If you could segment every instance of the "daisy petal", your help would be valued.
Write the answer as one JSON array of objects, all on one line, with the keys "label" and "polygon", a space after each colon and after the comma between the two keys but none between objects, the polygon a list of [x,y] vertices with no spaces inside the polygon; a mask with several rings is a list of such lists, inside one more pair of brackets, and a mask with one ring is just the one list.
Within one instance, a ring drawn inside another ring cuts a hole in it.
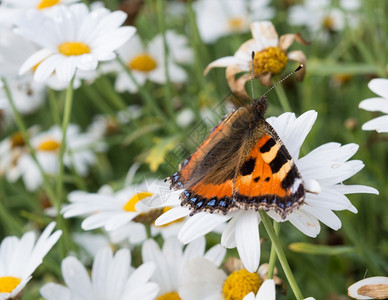
[{"label": "daisy petal", "polygon": [[240,257],[243,263],[245,268],[250,272],[256,272],[259,265],[260,257],[260,251],[259,222],[259,217],[257,211],[243,211],[237,216],[238,220],[236,225],[235,236],[237,248]]},{"label": "daisy petal", "polygon": [[259,22],[255,22],[251,23],[250,27],[251,27],[252,36],[259,46],[259,48],[263,49],[269,47],[274,47],[278,45],[278,39],[279,41],[278,35],[275,28],[271,22],[269,21],[263,21]]},{"label": "daisy petal", "polygon": [[219,225],[225,222],[232,217],[230,214],[225,216],[223,215],[219,215],[204,213],[199,213],[188,219],[188,221],[184,225],[179,233],[178,238],[181,242],[185,244],[190,242],[194,240],[200,236],[204,235],[210,232]]},{"label": "daisy petal", "polygon": [[388,99],[388,80],[386,79],[378,78],[374,78],[376,79],[372,79],[368,84],[369,89],[371,90],[378,95],[386,99]]},{"label": "daisy petal", "polygon": [[35,53],[26,60],[20,68],[19,75],[21,75],[32,69],[35,66],[40,63],[48,57],[53,53],[53,51],[49,49],[42,49]]},{"label": "daisy petal", "polygon": [[249,71],[249,67],[246,62],[234,56],[230,56],[228,57],[224,57],[216,60],[211,63],[206,67],[204,71],[204,75],[208,75],[207,74],[210,70],[211,69],[215,67],[226,67],[231,65],[235,65],[243,71],[246,71],[247,66]]},{"label": "daisy petal", "polygon": [[378,132],[388,132],[388,116],[386,115],[371,120],[363,124],[362,127],[363,130],[375,130]]},{"label": "daisy petal", "polygon": [[155,225],[158,226],[164,225],[168,223],[172,222],[181,218],[188,216],[190,212],[190,208],[178,206],[171,209],[164,213],[155,220]]},{"label": "daisy petal", "polygon": [[388,99],[378,98],[370,98],[364,100],[359,103],[359,108],[369,111],[380,111],[384,113],[388,113]]}]

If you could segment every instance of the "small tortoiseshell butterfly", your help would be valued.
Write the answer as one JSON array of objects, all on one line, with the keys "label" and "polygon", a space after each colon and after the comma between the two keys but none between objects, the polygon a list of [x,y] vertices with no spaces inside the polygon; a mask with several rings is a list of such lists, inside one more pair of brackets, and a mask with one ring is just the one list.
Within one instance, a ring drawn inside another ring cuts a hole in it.
[{"label": "small tortoiseshell butterfly", "polygon": [[181,164],[179,171],[166,179],[170,184],[170,188],[176,189],[184,189],[180,196],[182,206],[187,206],[192,210],[191,215],[202,211],[227,213],[236,209],[273,210],[280,215],[283,219],[295,209],[303,204],[306,190],[303,180],[292,158],[276,132],[264,118],[267,103],[267,99],[265,95],[246,107],[240,107],[226,116],[212,131],[209,136],[190,157]]}]

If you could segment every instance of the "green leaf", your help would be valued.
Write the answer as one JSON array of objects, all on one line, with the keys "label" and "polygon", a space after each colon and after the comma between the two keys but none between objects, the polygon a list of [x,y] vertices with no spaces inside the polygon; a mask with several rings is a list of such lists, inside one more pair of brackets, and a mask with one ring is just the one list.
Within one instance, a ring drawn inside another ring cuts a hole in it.
[{"label": "green leaf", "polygon": [[288,248],[295,252],[311,254],[320,255],[338,255],[347,253],[351,253],[355,252],[355,248],[354,247],[342,246],[337,246],[317,245],[306,243],[301,242],[297,243],[291,243]]},{"label": "green leaf", "polygon": [[308,61],[307,67],[307,71],[309,75],[331,76],[331,75],[345,73],[343,74],[355,75],[377,73],[378,71],[376,67],[372,65],[365,63],[342,63],[331,61],[324,61],[313,59]]},{"label": "green leaf", "polygon": [[145,160],[145,162],[149,164],[150,170],[154,173],[164,161],[164,158],[166,154],[170,151],[176,146],[180,139],[179,136],[172,136],[174,137],[169,137],[162,139],[156,139],[156,143],[155,144],[151,149]]}]

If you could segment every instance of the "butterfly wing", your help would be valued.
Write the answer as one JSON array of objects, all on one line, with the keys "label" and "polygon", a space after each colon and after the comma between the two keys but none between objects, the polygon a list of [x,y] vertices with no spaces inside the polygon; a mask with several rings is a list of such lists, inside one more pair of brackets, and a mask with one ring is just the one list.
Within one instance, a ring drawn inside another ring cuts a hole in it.
[{"label": "butterfly wing", "polygon": [[190,157],[181,164],[179,171],[168,178],[173,189],[186,189],[181,195],[182,205],[187,206],[192,210],[192,214],[202,211],[227,213],[238,208],[247,209],[255,209],[274,210],[284,218],[294,209],[303,203],[305,192],[304,183],[289,153],[274,130],[263,118],[265,108],[257,102],[252,105],[240,108],[226,116],[213,130],[209,136]]},{"label": "butterfly wing", "polygon": [[273,128],[263,119],[258,122],[257,126],[250,136],[250,144],[254,145],[243,159],[237,172],[233,198],[235,206],[244,209],[254,209],[275,210],[283,219],[296,208],[303,204],[305,193],[305,189],[303,180],[291,156]]},{"label": "butterfly wing", "polygon": [[241,107],[227,115],[212,131],[209,136],[190,157],[183,162],[180,166],[180,170],[168,178],[171,188],[178,189],[186,189],[181,195],[182,204],[191,207],[194,212],[203,211],[221,211],[225,213],[232,209],[233,183],[237,169],[241,159],[244,148],[243,146],[247,139],[248,129],[251,123],[251,113],[249,108],[245,107]]}]

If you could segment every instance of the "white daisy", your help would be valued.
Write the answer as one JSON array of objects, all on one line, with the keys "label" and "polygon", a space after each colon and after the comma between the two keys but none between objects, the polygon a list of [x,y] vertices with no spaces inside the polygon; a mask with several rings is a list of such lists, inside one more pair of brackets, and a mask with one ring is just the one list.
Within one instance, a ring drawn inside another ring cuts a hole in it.
[{"label": "white daisy", "polygon": [[[381,97],[368,98],[360,102],[359,107],[365,110],[370,111],[380,111],[387,114],[388,112],[388,79],[377,78],[379,79],[372,79],[368,84],[369,89],[379,96]],[[384,115],[376,118],[365,123],[362,127],[363,130],[375,130],[378,132],[388,132],[388,116]]]},{"label": "white daisy", "polygon": [[[275,212],[269,210],[268,214],[278,222],[289,221],[302,232],[311,237],[316,237],[320,230],[319,220],[336,231],[342,226],[339,218],[332,212],[339,210],[349,210],[355,213],[358,212],[345,195],[353,193],[379,193],[373,188],[360,185],[343,185],[342,182],[360,171],[365,166],[360,160],[347,160],[356,153],[358,147],[355,143],[342,146],[337,143],[327,143],[317,148],[305,156],[299,159],[299,150],[305,138],[315,122],[317,115],[316,111],[308,111],[298,118],[292,113],[285,113],[278,117],[272,117],[267,120],[276,131],[288,150],[304,180],[307,190],[306,196],[303,205],[292,213],[284,220]],[[259,224],[261,220],[259,213],[253,210],[238,210],[225,215],[200,212],[188,219],[177,237],[183,242],[187,243],[211,231],[220,224],[229,221],[221,237],[221,244],[228,248],[236,248],[246,269],[251,272],[255,272],[259,264],[260,256],[260,249]],[[177,200],[176,206],[172,209],[159,217],[155,222],[157,226],[189,215],[190,211],[187,207],[180,207]]]},{"label": "white daisy", "polygon": [[388,277],[378,276],[366,278],[355,283],[351,285],[348,289],[348,296],[355,299],[384,299],[388,298]]},{"label": "white daisy", "polygon": [[[277,74],[283,71],[287,64],[289,59],[293,60],[305,65],[306,61],[304,53],[298,49],[287,53],[287,49],[291,46],[294,40],[306,44],[299,34],[285,34],[279,37],[273,24],[268,21],[262,21],[260,22],[255,22],[250,25],[253,38],[243,43],[233,56],[229,56],[217,59],[208,65],[204,71],[205,75],[211,69],[215,67],[226,67],[226,78],[231,89],[234,93],[245,98],[249,98],[245,90],[245,83],[250,80],[252,65],[252,52],[255,52],[253,63],[253,73],[254,77],[259,79],[262,84],[268,86],[272,85],[271,78],[272,74]],[[304,68],[296,73],[297,79],[302,80],[306,69]],[[236,79],[236,75],[242,72],[247,73]]]},{"label": "white daisy", "polygon": [[242,33],[249,30],[249,24],[251,21],[268,20],[274,16],[274,9],[269,6],[270,1],[268,0],[250,1],[246,0],[200,0],[193,3],[196,12],[197,26],[202,39],[206,43],[214,43],[218,38],[235,33]]},{"label": "white daisy", "polygon": [[[10,136],[6,138],[0,142],[0,177],[6,176],[4,177],[10,182],[15,182],[20,178],[22,174],[21,170],[18,166],[18,162],[20,157],[24,154],[28,153],[28,149],[22,136],[20,132],[15,132]],[[34,136],[38,131],[38,127],[36,126],[29,129],[30,137]]]},{"label": "white daisy", "polygon": [[70,205],[66,206],[63,210],[63,214],[65,218],[81,216],[87,216],[81,225],[84,230],[91,230],[99,228],[103,228],[108,231],[114,243],[119,243],[126,239],[132,244],[137,244],[147,239],[145,225],[150,223],[153,236],[160,233],[170,236],[172,231],[177,233],[181,227],[177,228],[173,225],[158,229],[152,224],[155,219],[167,209],[149,207],[146,202],[155,200],[165,202],[169,199],[178,199],[179,193],[170,191],[167,184],[162,181],[155,180],[151,183],[146,182],[136,186],[129,186],[119,191],[115,192],[108,186],[103,186],[98,193],[89,193],[82,191],[75,191],[69,194]]},{"label": "white daisy", "polygon": [[31,278],[33,273],[37,267],[41,264],[44,257],[49,251],[61,236],[62,232],[59,230],[52,233],[55,226],[55,222],[51,222],[45,229],[37,240],[34,232],[31,231],[24,234],[20,239],[14,236],[5,237],[0,245],[0,299],[7,299],[16,297],[20,293]]},{"label": "white daisy", "polygon": [[[69,124],[66,136],[66,140],[67,148],[64,157],[64,165],[76,171],[80,176],[86,176],[91,165],[95,164],[96,160],[95,152],[105,151],[105,144],[97,140],[89,134],[80,132],[79,126],[74,124]],[[47,131],[39,133],[31,138],[31,144],[36,151],[37,158],[45,173],[53,176],[57,175],[59,166],[59,154],[62,138],[62,129],[56,125]],[[36,190],[43,183],[43,179],[41,175],[38,167],[29,153],[25,153],[18,159],[18,165],[27,189],[31,191]]]},{"label": "white daisy", "polygon": [[121,27],[126,18],[126,14],[121,11],[111,12],[104,8],[97,9],[90,12],[85,4],[74,4],[70,6],[56,6],[51,9],[49,14],[45,14],[39,11],[28,11],[25,17],[19,20],[16,32],[27,39],[32,41],[43,48],[31,56],[25,61],[20,70],[20,74],[27,72],[33,67],[37,65],[33,78],[37,81],[45,81],[54,71],[61,81],[70,81],[77,69],[88,71],[95,70],[99,61],[105,61],[113,59],[115,56],[114,52],[134,35],[136,29],[133,27]]},{"label": "white daisy", "polygon": [[155,265],[151,262],[143,264],[136,269],[131,266],[131,255],[129,249],[120,249],[114,256],[110,247],[104,247],[99,250],[95,258],[90,276],[86,269],[79,260],[71,256],[64,259],[62,263],[62,272],[66,286],[55,283],[49,283],[44,285],[40,290],[41,295],[48,300],[72,299],[83,300],[88,300],[105,299],[116,300],[139,299],[150,300],[154,299],[158,291],[158,285],[149,281],[151,276],[155,269]]},{"label": "white daisy", "polygon": [[[137,85],[142,86],[148,80],[160,84],[166,83],[164,46],[162,37],[160,34],[156,36],[144,47],[140,37],[137,35],[117,51],[120,57],[131,72],[136,82],[134,82],[122,68],[116,64],[104,68],[108,71],[114,70],[119,72],[115,84],[116,90],[120,92],[127,91],[134,93],[138,90]],[[172,83],[183,83],[187,78],[187,74],[185,70],[177,64],[184,64],[192,62],[193,58],[193,53],[192,49],[188,47],[188,42],[187,38],[168,29],[166,32],[166,38],[169,54],[167,60],[168,74]]]},{"label": "white daisy", "polygon": [[[218,244],[211,248],[205,254],[205,239],[202,237],[187,245],[185,249],[183,249],[183,245],[175,238],[170,238],[164,241],[163,247],[161,250],[155,241],[150,239],[144,242],[142,252],[143,261],[148,262],[154,262],[156,265],[156,270],[151,279],[157,283],[158,283],[160,289],[158,295],[160,298],[157,299],[185,299],[180,293],[180,287],[182,286],[186,271],[185,268],[190,261],[196,258],[201,257],[217,266],[219,266],[222,262],[226,253],[225,249]],[[200,296],[198,299],[203,299]]]},{"label": "white daisy", "polygon": [[347,23],[351,26],[355,27],[358,23],[355,13],[361,4],[359,0],[343,0],[339,1],[339,7],[333,7],[331,0],[305,0],[303,4],[294,5],[290,7],[288,20],[291,25],[306,26],[314,36],[318,32],[324,30],[322,38],[326,40],[328,32],[338,32],[343,30]]}]

